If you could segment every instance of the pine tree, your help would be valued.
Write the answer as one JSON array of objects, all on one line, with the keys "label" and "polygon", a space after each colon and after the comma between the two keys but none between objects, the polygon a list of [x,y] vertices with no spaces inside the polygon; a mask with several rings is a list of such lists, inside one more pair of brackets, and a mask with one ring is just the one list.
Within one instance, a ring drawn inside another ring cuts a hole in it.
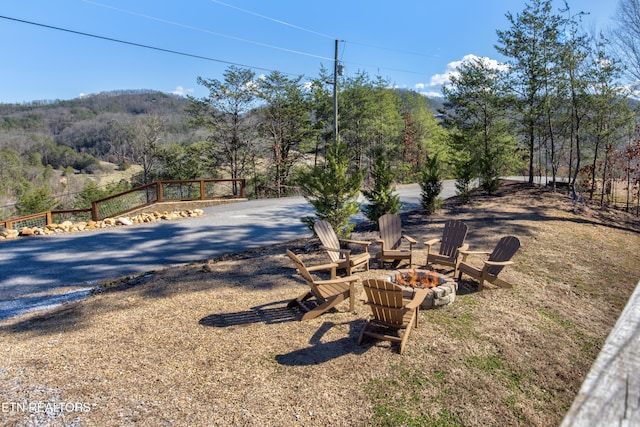
[{"label": "pine tree", "polygon": [[376,224],[379,217],[388,213],[397,214],[401,207],[399,195],[394,193],[395,189],[394,183],[397,175],[392,169],[389,159],[388,153],[382,148],[377,148],[374,153],[374,163],[371,178],[374,180],[372,188],[363,190],[362,193],[369,202],[362,210],[365,216]]},{"label": "pine tree", "polygon": [[429,214],[433,213],[442,206],[442,200],[439,196],[442,190],[442,183],[439,158],[434,154],[433,156],[427,156],[421,175],[421,180],[419,184],[421,188],[421,207]]},{"label": "pine tree", "polygon": [[357,201],[362,183],[362,174],[358,172],[352,172],[349,168],[349,160],[346,154],[346,148],[343,143],[337,142],[333,147],[329,147],[324,164],[312,167],[301,175],[300,184],[305,199],[315,207],[315,217],[305,217],[301,219],[311,230],[316,220],[325,220],[331,224],[339,238],[348,238],[355,224],[350,224],[350,217],[358,212],[360,206]]}]

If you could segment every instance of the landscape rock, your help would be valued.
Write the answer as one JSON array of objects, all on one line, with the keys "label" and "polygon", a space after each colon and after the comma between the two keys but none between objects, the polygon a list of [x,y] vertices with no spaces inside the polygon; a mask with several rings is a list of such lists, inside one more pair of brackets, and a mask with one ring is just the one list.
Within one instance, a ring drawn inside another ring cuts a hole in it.
[{"label": "landscape rock", "polygon": [[125,217],[121,217],[117,219],[116,220],[116,225],[120,225],[129,226],[133,225],[135,223],[130,219]]},{"label": "landscape rock", "polygon": [[172,220],[193,217],[202,216],[204,212],[202,209],[193,209],[191,210],[169,212],[154,212],[142,213],[129,217],[107,218],[100,221],[82,221],[75,223],[68,221],[64,221],[60,223],[49,224],[42,227],[24,227],[19,230],[9,229],[4,227],[0,227],[0,240],[14,239],[23,236],[43,236],[62,233],[76,232],[99,229],[116,226],[132,226],[138,224],[153,222],[164,220]]}]

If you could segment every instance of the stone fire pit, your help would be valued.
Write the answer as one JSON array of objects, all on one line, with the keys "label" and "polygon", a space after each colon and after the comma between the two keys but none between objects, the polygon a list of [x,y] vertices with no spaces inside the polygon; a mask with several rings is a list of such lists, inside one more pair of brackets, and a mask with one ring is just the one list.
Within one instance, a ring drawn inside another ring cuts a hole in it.
[{"label": "stone fire pit", "polygon": [[[450,304],[454,302],[458,287],[457,283],[454,279],[447,276],[430,270],[414,269],[399,269],[378,278],[400,285],[403,289],[403,293],[405,297],[412,298],[417,288],[427,287],[429,291],[425,299],[421,305],[421,309],[430,309]],[[415,286],[409,285],[413,282]]]}]

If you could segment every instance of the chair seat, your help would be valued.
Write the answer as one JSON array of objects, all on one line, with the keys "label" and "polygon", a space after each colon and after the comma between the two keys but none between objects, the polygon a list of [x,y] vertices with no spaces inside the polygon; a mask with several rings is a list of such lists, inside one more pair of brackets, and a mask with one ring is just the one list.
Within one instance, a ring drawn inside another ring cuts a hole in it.
[{"label": "chair seat", "polygon": [[431,263],[438,264],[442,264],[440,263],[447,265],[452,264],[456,262],[457,256],[447,256],[433,253],[433,254],[429,253],[427,257],[427,261],[426,259],[427,264]]},{"label": "chair seat", "polygon": [[385,250],[383,256],[380,252],[379,257],[385,256],[384,257],[384,259],[407,259],[411,256],[412,250],[402,249],[400,250]]},{"label": "chair seat", "polygon": [[[351,255],[349,259],[349,262],[352,267],[357,266],[364,263],[369,261],[371,257],[371,254],[367,252],[363,253],[357,254]],[[343,258],[342,262],[346,261]]]}]

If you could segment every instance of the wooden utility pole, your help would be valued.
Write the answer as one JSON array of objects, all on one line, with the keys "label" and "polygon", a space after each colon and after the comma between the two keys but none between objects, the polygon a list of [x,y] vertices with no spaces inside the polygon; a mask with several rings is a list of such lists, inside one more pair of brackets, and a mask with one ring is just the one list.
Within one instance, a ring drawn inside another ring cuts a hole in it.
[{"label": "wooden utility pole", "polygon": [[338,100],[337,96],[338,92],[338,41],[336,38],[335,43],[334,70],[333,89],[333,95],[334,129],[334,141],[337,145],[338,137]]}]

